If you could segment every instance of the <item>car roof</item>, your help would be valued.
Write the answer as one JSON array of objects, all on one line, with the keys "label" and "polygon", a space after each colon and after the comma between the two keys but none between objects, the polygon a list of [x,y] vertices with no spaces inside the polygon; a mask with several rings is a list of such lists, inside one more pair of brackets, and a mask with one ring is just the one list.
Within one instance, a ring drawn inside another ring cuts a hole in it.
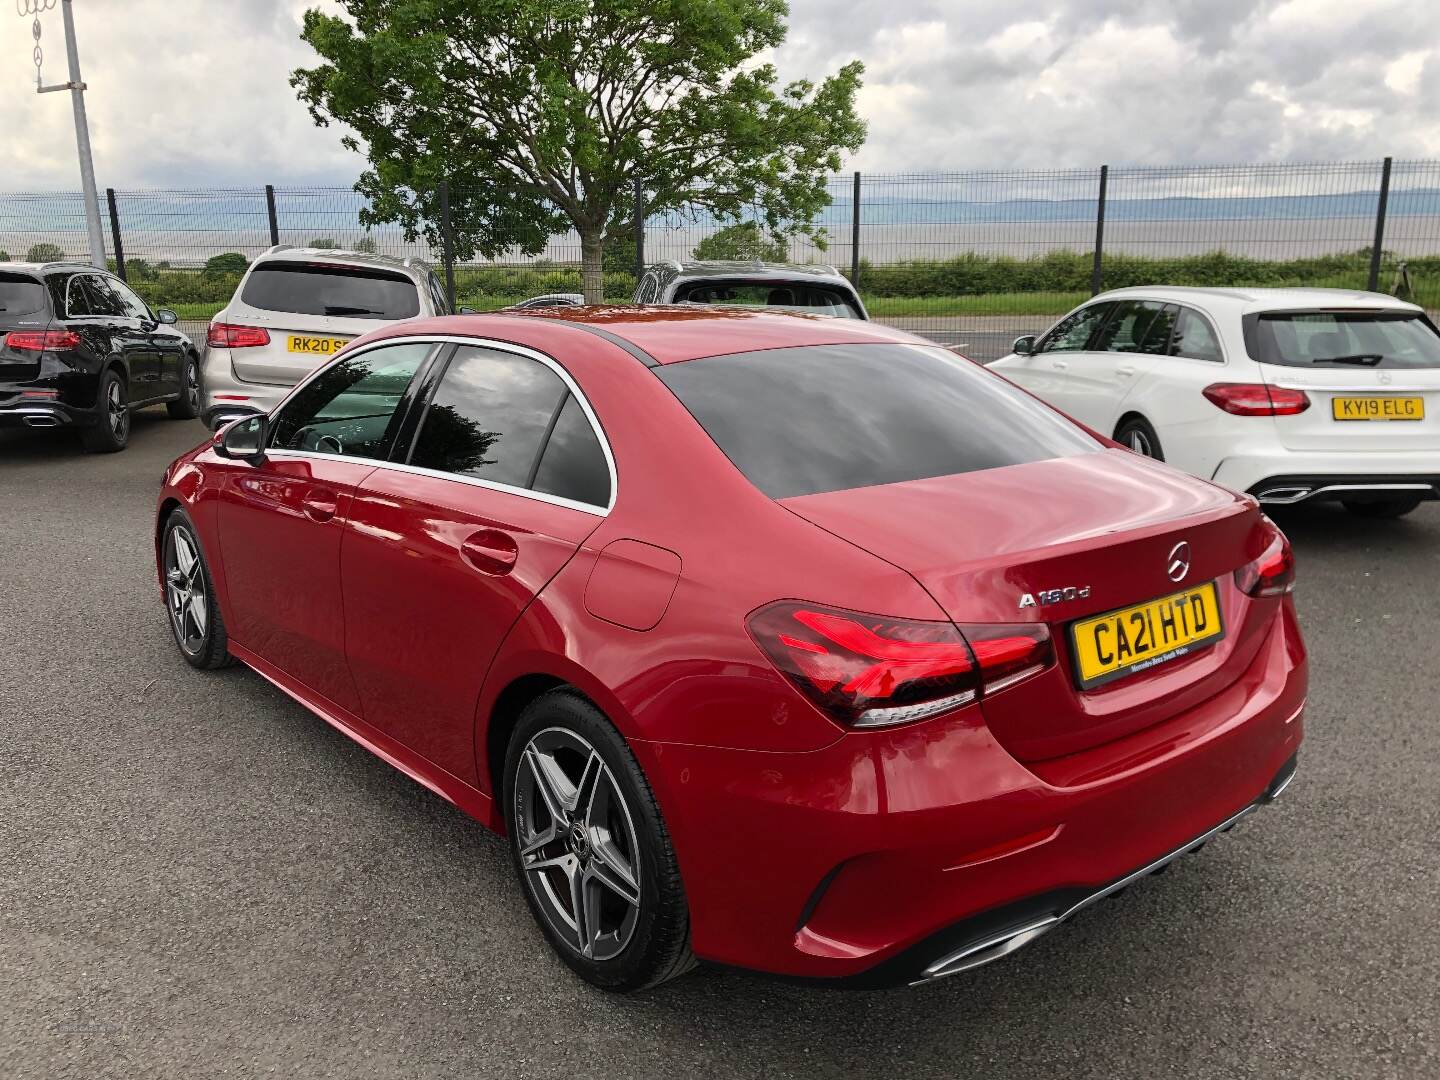
[{"label": "car roof", "polygon": [[834,266],[819,264],[781,263],[759,261],[693,260],[654,264],[657,269],[667,270],[676,278],[725,278],[741,276],[758,280],[787,280],[799,277],[810,277],[826,280],[839,279],[848,283]]},{"label": "car roof", "polygon": [[1382,293],[1332,288],[1303,288],[1138,286],[1111,290],[1096,296],[1094,300],[1148,299],[1192,305],[1216,313],[1241,315],[1254,312],[1317,309],[1373,309],[1421,311],[1419,306]]},{"label": "car roof", "polygon": [[58,260],[53,262],[39,263],[14,261],[0,262],[0,271],[36,274],[41,274],[63,270],[82,270],[108,274],[108,270],[96,267],[79,260]]},{"label": "car roof", "polygon": [[405,322],[367,336],[366,340],[405,336],[453,335],[506,341],[546,351],[557,330],[606,338],[644,359],[663,365],[719,355],[813,345],[897,343],[938,347],[934,342],[878,323],[797,312],[779,312],[683,305],[625,305],[547,308],[440,317]]},{"label": "car roof", "polygon": [[424,261],[408,256],[402,259],[387,255],[343,249],[306,247],[302,248],[282,244],[271,247],[255,259],[254,265],[271,261],[292,261],[298,258],[308,262],[330,263],[339,266],[374,267],[402,272],[410,276],[421,277],[431,269]]}]

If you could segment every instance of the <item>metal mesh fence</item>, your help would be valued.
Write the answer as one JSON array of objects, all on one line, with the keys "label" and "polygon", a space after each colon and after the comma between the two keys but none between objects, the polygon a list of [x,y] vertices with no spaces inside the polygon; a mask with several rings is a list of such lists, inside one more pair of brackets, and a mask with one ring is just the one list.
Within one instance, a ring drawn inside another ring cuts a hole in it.
[{"label": "metal mesh fence", "polygon": [[[701,211],[649,215],[644,226],[646,260],[725,258],[827,263],[856,278],[872,316],[969,349],[981,359],[1001,354],[1015,334],[1038,331],[1101,285],[1298,285],[1367,288],[1371,283],[1440,309],[1440,161],[1375,161],[1310,164],[1111,168],[1101,169],[835,176],[828,183],[829,203],[809,232],[772,236],[757,212],[724,222]],[[444,265],[447,245],[407,237],[398,225],[361,225],[364,197],[344,187],[113,192],[127,277],[150,301],[178,309],[186,320],[205,320],[227,301],[243,266],[272,244],[357,249]],[[543,293],[580,292],[578,236],[554,235],[539,254],[455,264],[457,303],[484,311]],[[87,247],[83,207],[78,192],[0,194],[0,251],[14,258],[83,258]],[[627,300],[635,284],[633,239],[606,253],[605,292],[611,301]],[[485,198],[483,190],[452,189],[452,206]],[[113,261],[114,228],[102,199],[103,224]],[[1384,234],[1375,266],[1377,224]]]}]

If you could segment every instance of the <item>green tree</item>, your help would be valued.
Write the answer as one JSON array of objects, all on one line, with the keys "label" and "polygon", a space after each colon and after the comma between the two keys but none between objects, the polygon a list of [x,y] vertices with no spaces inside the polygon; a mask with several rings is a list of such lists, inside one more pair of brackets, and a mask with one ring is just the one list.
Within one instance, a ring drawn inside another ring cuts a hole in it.
[{"label": "green tree", "polygon": [[6,262],[10,261],[10,256],[8,252],[0,248],[0,262]]},{"label": "green tree", "polygon": [[824,180],[840,166],[840,151],[858,149],[866,132],[853,107],[864,67],[855,61],[817,84],[804,79],[779,86],[774,66],[755,59],[784,42],[785,0],[343,0],[344,18],[313,9],[305,13],[302,36],[320,55],[319,65],[293,71],[291,82],[319,125],[340,122],[352,130],[341,141],[369,158],[356,189],[370,201],[362,223],[399,222],[412,241],[422,233],[439,247],[437,186],[451,180],[451,218],[457,258],[540,252],[551,235],[573,228],[580,237],[585,296],[602,300],[604,249],[626,223],[630,193],[639,177],[650,213],[690,210],[729,219],[756,208],[772,233],[809,230],[828,201]]},{"label": "green tree", "polygon": [[202,278],[207,281],[213,281],[228,277],[241,275],[245,272],[249,264],[245,256],[239,253],[230,252],[220,254],[207,259],[201,274]]},{"label": "green tree", "polygon": [[45,242],[40,242],[31,246],[28,251],[26,261],[34,263],[57,262],[65,259],[65,254],[62,248],[53,243]]},{"label": "green tree", "polygon": [[353,245],[356,252],[371,254],[375,254],[378,250],[376,241],[371,234],[367,233]]},{"label": "green tree", "polygon": [[309,241],[307,246],[314,249],[327,250],[333,250],[339,247],[337,241],[332,238],[316,238]]},{"label": "green tree", "polygon": [[783,237],[763,234],[758,223],[753,221],[747,221],[724,227],[701,240],[694,250],[694,258],[702,260],[733,260],[775,262],[785,262],[788,258],[788,244]]}]

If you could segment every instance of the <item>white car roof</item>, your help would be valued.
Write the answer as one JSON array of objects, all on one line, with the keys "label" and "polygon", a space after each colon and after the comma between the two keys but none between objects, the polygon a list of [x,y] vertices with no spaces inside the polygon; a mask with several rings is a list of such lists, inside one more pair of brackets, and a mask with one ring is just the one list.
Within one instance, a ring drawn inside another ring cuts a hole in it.
[{"label": "white car roof", "polygon": [[1419,306],[1386,294],[1357,290],[1326,288],[1284,288],[1147,286],[1111,290],[1098,295],[1095,300],[1139,298],[1188,304],[1216,314],[1242,315],[1255,312],[1284,310],[1354,308],[1397,310],[1420,312]]},{"label": "white car roof", "polygon": [[421,260],[409,257],[401,259],[382,254],[359,252],[346,249],[320,248],[300,248],[283,245],[276,245],[257,257],[252,265],[276,260],[289,261],[299,258],[309,262],[331,263],[339,266],[376,267],[403,272],[412,278],[423,279],[430,267]]}]

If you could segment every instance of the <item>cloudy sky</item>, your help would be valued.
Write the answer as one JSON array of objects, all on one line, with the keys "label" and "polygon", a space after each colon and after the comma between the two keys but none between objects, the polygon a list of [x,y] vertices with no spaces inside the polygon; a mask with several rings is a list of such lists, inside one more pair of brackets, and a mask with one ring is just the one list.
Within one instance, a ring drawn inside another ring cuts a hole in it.
[{"label": "cloudy sky", "polygon": [[[792,0],[791,35],[774,59],[784,77],[818,77],[857,56],[868,66],[860,107],[871,128],[867,145],[848,166],[870,171],[1347,159],[1440,156],[1440,4],[1420,0],[883,0]],[[288,71],[313,59],[298,33],[300,14],[317,0],[168,0],[164,3],[74,0],[96,165],[102,187],[173,187],[352,183],[361,166],[332,130],[317,130],[287,84]],[[7,3],[0,10],[0,57],[4,57],[0,128],[7,138],[2,190],[41,190],[78,185],[68,94],[35,95],[30,24]],[[65,79],[62,23],[57,10],[42,19],[46,82]]]}]

